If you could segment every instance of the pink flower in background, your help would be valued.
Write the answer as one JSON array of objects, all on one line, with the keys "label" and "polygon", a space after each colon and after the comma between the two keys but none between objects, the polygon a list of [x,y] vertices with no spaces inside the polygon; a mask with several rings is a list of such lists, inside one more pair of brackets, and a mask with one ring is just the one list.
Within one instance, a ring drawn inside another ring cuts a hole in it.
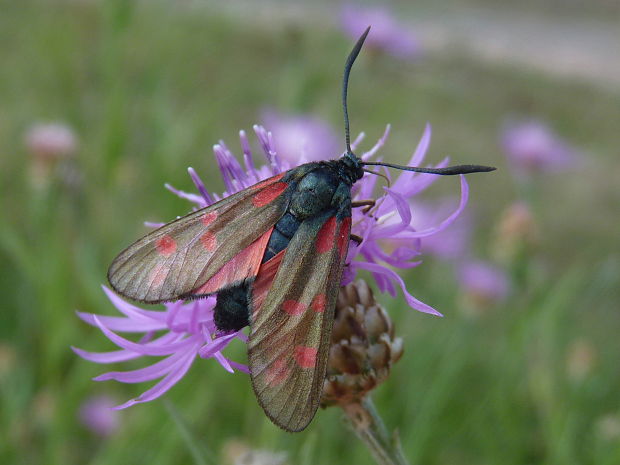
[{"label": "pink flower in background", "polygon": [[509,280],[505,272],[499,267],[488,262],[476,260],[470,260],[462,263],[459,267],[457,274],[458,281],[463,292],[473,300],[479,303],[488,304],[503,300],[508,294],[510,289]]},{"label": "pink flower in background", "polygon": [[113,409],[117,402],[111,397],[104,394],[99,396],[93,396],[87,399],[81,406],[79,413],[79,419],[90,431],[99,436],[103,437],[107,437],[114,433],[118,428],[120,424],[119,417],[119,413]]},{"label": "pink flower in background", "polygon": [[73,155],[77,148],[77,139],[72,129],[67,125],[60,123],[48,123],[44,124],[37,124],[31,127],[27,132],[25,138],[25,143],[29,151],[34,155],[43,159],[59,159]]},{"label": "pink flower in background", "polygon": [[578,160],[577,152],[549,128],[546,124],[539,121],[531,120],[507,124],[503,129],[501,136],[501,143],[504,151],[510,163],[519,174],[533,174],[539,172],[554,172],[568,169],[570,165]]},{"label": "pink flower in background", "polygon": [[343,153],[341,138],[326,121],[309,115],[295,114],[284,114],[268,108],[262,112],[262,120],[265,126],[270,127],[274,138],[275,150],[281,159],[298,164],[313,161],[335,158]]},{"label": "pink flower in background", "polygon": [[372,29],[366,41],[367,48],[383,51],[398,58],[409,60],[419,58],[421,54],[421,45],[415,35],[409,27],[397,20],[391,10],[385,6],[376,6],[364,8],[353,4],[347,4],[342,7],[340,19],[341,26],[350,38],[357,39],[369,25]]}]

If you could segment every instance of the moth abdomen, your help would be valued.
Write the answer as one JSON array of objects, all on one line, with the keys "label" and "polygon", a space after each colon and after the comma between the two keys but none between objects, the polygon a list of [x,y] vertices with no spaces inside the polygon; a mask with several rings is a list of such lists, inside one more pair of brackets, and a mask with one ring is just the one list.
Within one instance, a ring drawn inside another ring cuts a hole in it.
[{"label": "moth abdomen", "polygon": [[248,300],[249,292],[249,284],[245,282],[234,283],[231,287],[223,289],[217,293],[216,304],[214,308],[214,322],[217,329],[224,332],[237,331],[249,325],[249,304]]}]

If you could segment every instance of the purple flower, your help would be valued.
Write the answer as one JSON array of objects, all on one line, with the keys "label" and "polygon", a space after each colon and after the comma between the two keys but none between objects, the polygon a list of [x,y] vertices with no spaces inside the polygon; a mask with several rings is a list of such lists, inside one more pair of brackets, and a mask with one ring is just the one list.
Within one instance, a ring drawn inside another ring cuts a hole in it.
[{"label": "purple flower", "polygon": [[463,262],[459,267],[457,275],[458,280],[463,291],[471,300],[483,305],[487,305],[502,300],[508,295],[510,287],[508,278],[505,272],[500,268],[488,262],[475,260]]},{"label": "purple flower", "polygon": [[119,414],[114,409],[116,402],[112,397],[105,395],[89,397],[82,405],[79,412],[79,418],[82,423],[95,434],[102,437],[107,437],[114,433],[119,428]]},{"label": "purple flower", "polygon": [[340,138],[328,123],[316,117],[304,115],[286,115],[273,110],[269,109],[262,112],[262,119],[266,126],[271,128],[274,136],[275,148],[280,158],[296,164],[332,158],[343,152]]},{"label": "purple flower", "polygon": [[421,54],[421,46],[413,32],[406,26],[396,20],[390,9],[384,6],[378,6],[365,8],[352,4],[342,6],[340,20],[342,27],[348,36],[355,40],[361,35],[369,25],[372,29],[366,41],[367,48],[384,51],[400,59],[417,59]]},{"label": "purple flower", "polygon": [[[161,379],[158,383],[137,398],[116,408],[124,408],[136,403],[150,401],[162,395],[184,376],[196,358],[213,358],[231,373],[235,369],[248,372],[247,367],[227,359],[221,352],[233,339],[247,340],[243,332],[224,334],[216,331],[213,319],[214,296],[185,303],[181,301],[165,304],[165,311],[144,310],[123,300],[104,286],[105,292],[113,304],[124,316],[102,316],[78,312],[79,317],[88,323],[99,328],[120,350],[103,353],[95,353],[74,349],[79,356],[97,363],[115,363],[147,356],[165,357],[152,365],[138,370],[105,373],[94,380],[111,380],[132,383]],[[382,187],[383,192],[372,209],[354,208],[352,215],[352,232],[362,238],[362,243],[350,245],[342,284],[351,282],[357,270],[363,269],[371,272],[380,290],[395,295],[399,287],[410,307],[420,311],[440,315],[436,310],[412,296],[394,268],[408,269],[419,265],[419,241],[443,230],[459,216],[467,201],[468,189],[465,177],[461,176],[461,199],[457,209],[437,224],[418,229],[412,227],[411,199],[432,184],[438,176],[402,171],[389,187]],[[199,193],[187,193],[166,185],[175,194],[194,203],[196,209],[205,207],[220,199],[293,167],[292,163],[277,156],[274,136],[261,126],[255,126],[254,130],[259,142],[265,163],[259,166],[254,159],[245,131],[240,131],[240,140],[243,153],[243,167],[222,140],[212,148],[227,190],[221,195],[209,193],[199,176],[192,168],[187,169]],[[368,174],[352,187],[353,199],[372,199],[376,184],[383,178]],[[421,166],[430,141],[431,131],[428,125],[408,164],[414,166]],[[371,149],[360,156],[368,160],[383,146],[389,133],[389,125],[384,134]],[[118,332],[143,334],[137,343],[118,335]],[[361,134],[352,144],[354,151],[365,136]],[[446,166],[449,160],[445,159],[437,167]],[[155,227],[161,224],[148,224]]]},{"label": "purple flower", "polygon": [[510,162],[518,174],[533,174],[539,172],[554,172],[566,169],[579,158],[576,151],[552,131],[546,124],[534,120],[505,124],[501,137],[501,144]]}]

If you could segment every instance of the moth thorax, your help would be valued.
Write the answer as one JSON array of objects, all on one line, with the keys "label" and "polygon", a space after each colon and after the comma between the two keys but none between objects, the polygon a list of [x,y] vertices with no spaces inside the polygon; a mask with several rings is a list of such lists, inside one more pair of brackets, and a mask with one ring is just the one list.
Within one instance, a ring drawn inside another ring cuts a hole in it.
[{"label": "moth thorax", "polygon": [[334,194],[338,186],[339,182],[338,176],[330,170],[326,168],[319,168],[304,176],[298,185],[291,199],[290,209],[297,218],[302,219],[312,217],[323,211],[331,205]]}]

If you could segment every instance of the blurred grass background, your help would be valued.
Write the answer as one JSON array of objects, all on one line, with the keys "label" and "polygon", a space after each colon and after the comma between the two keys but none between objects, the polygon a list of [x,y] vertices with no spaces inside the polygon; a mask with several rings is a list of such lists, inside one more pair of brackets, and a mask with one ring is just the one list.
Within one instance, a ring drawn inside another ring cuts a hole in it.
[{"label": "blurred grass background", "polygon": [[[287,112],[312,113],[341,128],[340,85],[342,66],[352,42],[339,31],[328,4],[297,6],[303,14],[286,14],[289,3],[232,3],[224,9],[212,2],[46,1],[0,1],[0,207],[0,290],[3,300],[0,316],[0,462],[9,464],[226,463],[222,453],[233,438],[255,448],[288,452],[290,464],[373,462],[342,425],[337,409],[321,410],[306,432],[293,435],[281,432],[262,415],[245,374],[228,375],[212,362],[198,360],[185,378],[162,399],[120,412],[121,428],[105,440],[92,434],[78,420],[78,409],[89,396],[106,392],[120,402],[138,395],[146,386],[91,382],[104,369],[72,354],[70,344],[89,350],[112,350],[112,346],[98,331],[77,320],[74,310],[113,315],[114,310],[99,288],[115,254],[146,231],[142,220],[162,221],[187,212],[188,204],[163,190],[164,182],[192,191],[186,167],[193,166],[216,192],[223,190],[209,148],[221,138],[237,151],[238,129],[250,130],[266,105]],[[415,464],[620,464],[619,342],[620,262],[618,239],[620,104],[619,78],[607,75],[600,80],[553,73],[504,60],[481,59],[450,46],[413,63],[363,53],[351,79],[350,102],[353,132],[366,131],[368,143],[379,137],[388,121],[394,128],[383,155],[394,163],[407,160],[428,121],[434,126],[429,161],[451,154],[453,161],[497,165],[499,172],[471,178],[470,208],[476,219],[474,255],[489,258],[496,226],[504,210],[520,196],[498,143],[501,123],[513,114],[543,119],[585,155],[578,168],[538,180],[532,206],[541,233],[537,247],[510,268],[514,290],[508,299],[474,316],[463,311],[451,264],[430,259],[406,276],[410,291],[447,315],[441,320],[406,309],[402,299],[379,295],[405,341],[405,354],[374,398],[389,427],[399,428],[406,456]],[[43,121],[63,121],[74,129],[80,144],[75,157],[45,184],[33,177],[24,135],[32,124]],[[570,2],[570,9],[558,2],[524,2],[522,11],[557,24],[599,20],[602,28],[618,27],[618,9],[614,2]],[[491,2],[459,0],[443,6],[396,4],[403,17],[423,22],[492,8]],[[457,182],[437,181],[427,198],[457,192]],[[244,360],[243,346],[229,347],[232,359]]]}]

